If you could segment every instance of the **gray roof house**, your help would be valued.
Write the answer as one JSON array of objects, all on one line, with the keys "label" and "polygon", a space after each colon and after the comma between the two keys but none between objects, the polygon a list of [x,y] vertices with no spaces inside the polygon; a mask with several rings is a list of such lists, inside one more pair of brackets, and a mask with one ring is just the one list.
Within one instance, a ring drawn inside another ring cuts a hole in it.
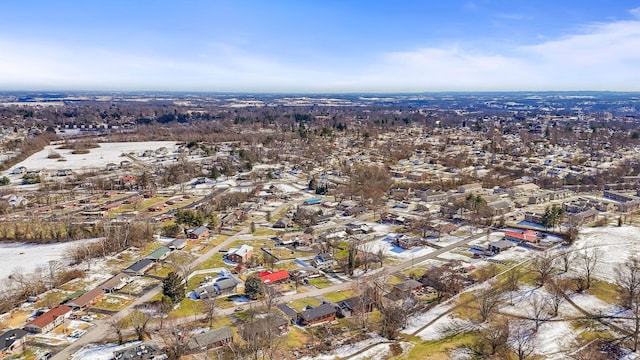
[{"label": "gray roof house", "polygon": [[188,352],[196,352],[213,349],[231,343],[233,339],[233,333],[229,327],[225,326],[220,328],[192,336],[186,344]]},{"label": "gray roof house", "polygon": [[133,264],[124,270],[122,271],[127,274],[128,274],[141,276],[153,266],[155,262],[153,259],[145,258]]}]

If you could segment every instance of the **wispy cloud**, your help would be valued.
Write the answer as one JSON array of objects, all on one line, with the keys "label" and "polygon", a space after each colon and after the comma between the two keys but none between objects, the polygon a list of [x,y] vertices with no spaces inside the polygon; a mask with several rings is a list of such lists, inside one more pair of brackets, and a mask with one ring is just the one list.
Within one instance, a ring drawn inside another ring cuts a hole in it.
[{"label": "wispy cloud", "polygon": [[640,90],[640,8],[631,10],[632,19],[589,24],[571,34],[555,39],[543,38],[534,44],[525,44],[503,51],[484,48],[475,48],[464,42],[441,47],[427,47],[362,56],[360,67],[353,69],[352,60],[336,64],[335,57],[329,63],[316,58],[311,62],[294,62],[276,54],[260,53],[226,43],[210,43],[178,55],[151,50],[131,51],[51,41],[42,42],[0,38],[0,88],[47,88],[201,90],[236,91],[427,91],[450,90],[576,90],[581,89]]}]

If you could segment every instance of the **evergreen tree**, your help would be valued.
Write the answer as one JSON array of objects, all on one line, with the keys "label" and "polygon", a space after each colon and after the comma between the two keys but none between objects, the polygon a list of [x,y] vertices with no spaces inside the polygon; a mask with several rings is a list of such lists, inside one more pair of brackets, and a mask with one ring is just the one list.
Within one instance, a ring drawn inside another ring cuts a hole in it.
[{"label": "evergreen tree", "polygon": [[245,282],[245,294],[250,300],[255,300],[263,293],[262,282],[260,278],[253,276],[249,276]]},{"label": "evergreen tree", "polygon": [[175,272],[170,272],[167,276],[163,281],[163,294],[169,298],[173,304],[179,303],[185,296],[185,289],[183,283],[183,278]]}]

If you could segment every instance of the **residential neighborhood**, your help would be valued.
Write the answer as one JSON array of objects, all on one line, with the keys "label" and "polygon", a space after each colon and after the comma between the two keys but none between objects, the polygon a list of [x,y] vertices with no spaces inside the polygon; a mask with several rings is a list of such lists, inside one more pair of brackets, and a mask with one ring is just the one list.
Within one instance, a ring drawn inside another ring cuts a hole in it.
[{"label": "residential neighborhood", "polygon": [[[587,103],[551,96],[534,100],[512,95],[521,105],[483,95],[475,99],[459,98],[467,107],[450,109],[446,98],[418,101],[399,96],[387,102],[353,99],[343,102],[317,96],[317,105],[302,106],[306,98],[264,98],[264,107],[244,106],[250,99],[204,99],[184,105],[175,99],[119,98],[119,107],[153,113],[169,102],[188,123],[149,124],[134,116],[96,120],[93,126],[58,122],[46,106],[33,108],[40,117],[50,119],[49,129],[23,119],[24,106],[0,106],[0,114],[17,124],[0,141],[5,150],[21,136],[34,142],[33,130],[44,132],[41,149],[23,149],[25,155],[3,168],[1,235],[13,260],[4,268],[1,324],[5,344],[0,358],[53,359],[272,359],[429,359],[430,352],[451,358],[491,354],[488,334],[497,330],[510,340],[499,346],[506,358],[517,358],[512,344],[518,333],[532,350],[523,358],[582,359],[594,349],[631,353],[640,334],[632,325],[635,313],[625,274],[636,269],[640,200],[639,142],[632,115],[613,106],[605,112],[590,111]],[[151,135],[151,128],[169,132],[172,137]],[[46,257],[59,245],[65,245],[56,258]],[[556,106],[553,110],[534,110],[533,105]],[[85,101],[99,107],[116,102]],[[597,102],[603,107],[611,101],[605,96]],[[569,112],[564,105],[584,108]],[[484,110],[470,111],[471,103]]]}]

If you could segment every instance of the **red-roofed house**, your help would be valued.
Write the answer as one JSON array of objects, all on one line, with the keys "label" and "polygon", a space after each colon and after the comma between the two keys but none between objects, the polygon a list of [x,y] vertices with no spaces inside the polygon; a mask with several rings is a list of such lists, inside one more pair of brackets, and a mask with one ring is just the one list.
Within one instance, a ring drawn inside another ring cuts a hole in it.
[{"label": "red-roofed house", "polygon": [[273,273],[269,272],[262,272],[258,274],[264,284],[271,284],[289,279],[290,277],[289,273],[285,270],[281,270]]},{"label": "red-roofed house", "polygon": [[24,327],[25,330],[34,333],[45,333],[50,331],[64,322],[64,319],[69,317],[73,308],[65,305],[60,305],[39,316],[33,320],[27,323]]},{"label": "red-roofed house", "polygon": [[508,240],[520,242],[526,241],[527,242],[532,242],[537,243],[538,241],[538,233],[535,231],[531,230],[527,230],[523,233],[515,231],[505,231],[505,238]]}]

